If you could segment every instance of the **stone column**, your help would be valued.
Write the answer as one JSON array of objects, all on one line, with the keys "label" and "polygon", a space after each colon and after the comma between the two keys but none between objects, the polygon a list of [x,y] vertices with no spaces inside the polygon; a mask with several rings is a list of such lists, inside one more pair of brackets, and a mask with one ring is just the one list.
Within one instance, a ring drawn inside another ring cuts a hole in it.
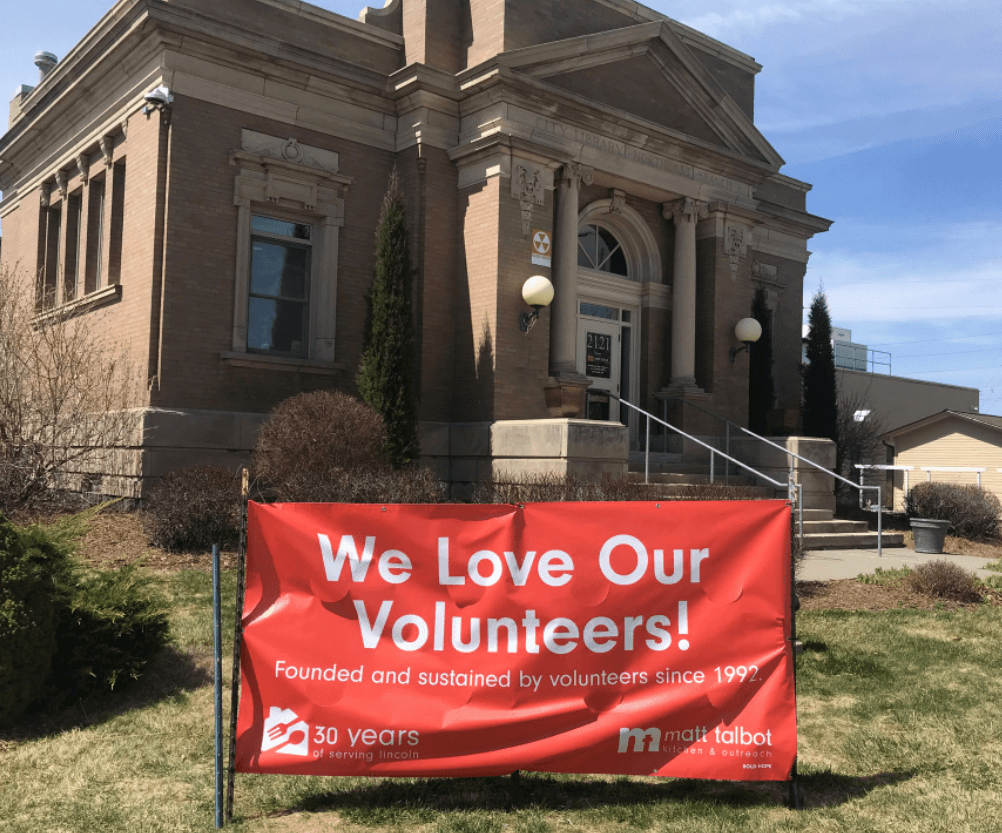
[{"label": "stone column", "polygon": [[708,217],[707,204],[690,198],[684,198],[663,205],[663,212],[666,219],[673,219],[675,228],[672,326],[672,344],[671,377],[668,389],[673,395],[703,394],[702,390],[697,387],[695,377],[696,297],[696,225],[699,219]]},{"label": "stone column", "polygon": [[556,216],[553,251],[554,265],[552,271],[554,287],[554,301],[551,307],[550,330],[550,361],[549,372],[557,384],[545,388],[547,406],[553,416],[572,417],[581,415],[584,405],[584,390],[591,382],[577,370],[577,340],[578,294],[577,288],[578,212],[580,183],[592,183],[593,169],[578,163],[568,163],[563,166],[556,195]]}]

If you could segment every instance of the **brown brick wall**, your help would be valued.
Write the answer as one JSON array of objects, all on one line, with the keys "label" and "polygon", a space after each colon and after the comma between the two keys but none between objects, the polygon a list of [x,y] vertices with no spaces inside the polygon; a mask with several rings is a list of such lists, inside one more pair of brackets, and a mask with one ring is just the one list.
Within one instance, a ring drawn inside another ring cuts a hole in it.
[{"label": "brown brick wall", "polygon": [[379,44],[348,31],[340,31],[332,27],[254,0],[212,0],[211,4],[202,0],[167,0],[172,4],[191,8],[201,15],[209,14],[227,26],[241,30],[247,28],[281,37],[283,47],[293,52],[303,49],[317,52],[330,58],[355,64],[389,74],[401,66],[402,57],[398,48]]},{"label": "brown brick wall", "polygon": [[[392,162],[392,154],[289,125],[177,96],[174,105],[166,280],[164,299],[164,337],[161,386],[154,399],[161,406],[265,413],[288,396],[307,390],[338,388],[354,393],[366,310],[365,296],[370,289],[374,265],[374,233]],[[235,168],[229,164],[229,152],[240,147],[242,128],[279,136],[294,136],[299,142],[339,152],[341,173],[353,179],[345,201],[345,222],[339,233],[336,362],[343,368],[333,377],[278,370],[236,367],[223,364],[219,353],[231,350],[237,223],[237,209],[233,204]]]},{"label": "brown brick wall", "polygon": [[481,184],[459,192],[458,210],[459,218],[457,281],[454,330],[455,347],[454,363],[455,419],[463,421],[492,419],[495,412],[495,342],[497,330],[497,311],[499,252],[498,220],[504,180],[494,177]]},{"label": "brown brick wall", "polygon": [[527,279],[538,273],[552,280],[551,268],[532,265],[532,228],[548,232],[553,240],[554,191],[545,191],[545,204],[534,205],[529,235],[523,235],[520,202],[510,196],[510,180],[500,180],[500,199],[498,229],[500,240],[497,298],[497,320],[494,342],[496,357],[496,371],[494,386],[496,399],[495,419],[532,419],[548,417],[543,391],[548,379],[549,351],[549,310],[542,311],[539,320],[529,333],[522,333],[519,328],[520,313],[529,310],[522,297],[522,286]]},{"label": "brown brick wall", "polygon": [[508,50],[635,25],[637,21],[597,2],[541,2],[537,0],[506,0],[506,19],[505,48]]},{"label": "brown brick wall", "polygon": [[[455,301],[457,294],[456,264],[459,251],[457,240],[458,207],[457,172],[444,151],[428,147],[420,149],[413,147],[399,154],[397,162],[406,196],[409,234],[413,262],[416,267],[414,308],[420,382],[419,416],[421,420],[448,421],[453,413],[453,376],[454,344],[452,335],[456,325]],[[419,153],[424,167],[423,181],[420,174]]]},{"label": "brown brick wall", "polygon": [[767,284],[766,289],[777,292],[778,296],[774,319],[773,344],[773,376],[777,400],[775,408],[799,411],[801,404],[801,375],[800,371],[803,307],[803,284],[806,267],[803,263],[761,253],[755,252],[753,256],[755,260],[776,266],[778,280],[784,285],[780,288]]}]

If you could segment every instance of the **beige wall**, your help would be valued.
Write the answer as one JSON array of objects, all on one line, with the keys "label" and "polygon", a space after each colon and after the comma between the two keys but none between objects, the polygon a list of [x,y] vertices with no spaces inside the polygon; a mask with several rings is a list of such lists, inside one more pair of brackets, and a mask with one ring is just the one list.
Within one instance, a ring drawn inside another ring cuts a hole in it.
[{"label": "beige wall", "polygon": [[[1002,498],[1002,457],[1002,431],[955,417],[949,417],[895,436],[894,465],[909,466],[988,468],[981,476],[981,485]],[[938,472],[931,472],[932,481],[975,485],[978,476],[971,472]],[[903,472],[894,472],[895,508],[903,509],[904,491]],[[916,468],[908,472],[909,488],[928,479],[929,474]]]}]

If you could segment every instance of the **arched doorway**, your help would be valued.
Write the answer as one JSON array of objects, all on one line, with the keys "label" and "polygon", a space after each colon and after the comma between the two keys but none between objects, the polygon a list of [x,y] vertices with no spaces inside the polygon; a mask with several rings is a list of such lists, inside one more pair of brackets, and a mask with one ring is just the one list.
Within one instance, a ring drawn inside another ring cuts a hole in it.
[{"label": "arched doorway", "polygon": [[641,338],[641,301],[644,282],[661,282],[662,275],[657,245],[649,228],[640,215],[628,206],[607,199],[593,202],[579,215],[578,238],[578,370],[592,382],[586,393],[585,418],[620,422],[631,428],[631,442],[635,440],[637,420],[627,407],[619,405],[618,397],[640,406],[639,362]]}]

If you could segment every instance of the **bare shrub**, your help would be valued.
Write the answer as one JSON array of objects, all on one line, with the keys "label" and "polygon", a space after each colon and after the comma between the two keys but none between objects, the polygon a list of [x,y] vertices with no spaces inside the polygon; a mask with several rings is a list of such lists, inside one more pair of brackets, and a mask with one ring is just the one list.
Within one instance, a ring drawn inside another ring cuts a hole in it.
[{"label": "bare shrub", "polygon": [[280,403],[260,430],[252,462],[253,471],[268,493],[281,502],[401,503],[439,503],[445,499],[445,487],[426,470],[414,469],[393,470],[384,457],[385,434],[382,419],[372,408],[341,392],[319,391],[295,396]]},{"label": "bare shrub", "polygon": [[101,311],[71,304],[56,307],[45,298],[35,299],[32,279],[5,267],[0,268],[0,511],[8,512],[24,507],[53,490],[80,487],[80,480],[99,472],[110,448],[135,446],[142,417],[139,407],[144,401],[145,381],[139,369],[128,359],[123,349],[108,335],[112,330]]},{"label": "bare shrub", "polygon": [[225,548],[238,544],[241,519],[241,484],[238,476],[221,468],[213,466],[200,466],[174,471],[165,476],[151,490],[143,502],[141,517],[144,530],[151,544],[171,552],[206,552],[215,544]]},{"label": "bare shrub", "polygon": [[956,564],[945,560],[937,560],[920,565],[908,575],[908,583],[914,591],[931,597],[960,602],[980,602],[982,597],[974,577]]},{"label": "bare shrub", "polygon": [[918,484],[910,490],[906,498],[905,508],[908,516],[914,518],[947,520],[951,522],[953,534],[975,540],[998,539],[1000,532],[1000,514],[1002,506],[997,496],[979,486],[929,482]]}]

